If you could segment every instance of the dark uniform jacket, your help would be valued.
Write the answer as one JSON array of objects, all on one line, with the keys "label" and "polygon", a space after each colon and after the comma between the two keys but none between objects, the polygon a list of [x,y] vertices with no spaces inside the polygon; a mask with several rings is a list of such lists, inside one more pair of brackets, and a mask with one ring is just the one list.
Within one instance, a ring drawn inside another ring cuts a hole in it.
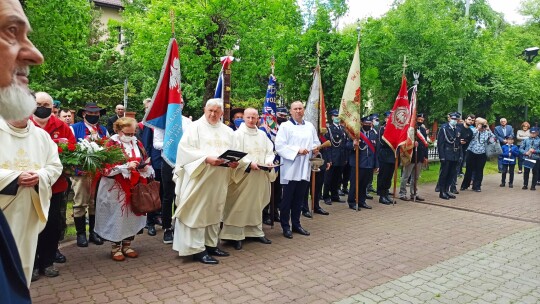
[{"label": "dark uniform jacket", "polygon": [[376,149],[378,157],[378,161],[381,163],[390,163],[394,164],[395,162],[395,156],[394,152],[390,146],[384,141],[382,137],[383,137],[385,129],[385,126],[382,126],[379,131],[377,143],[377,147]]},{"label": "dark uniform jacket", "polygon": [[114,131],[113,124],[118,120],[118,116],[115,114],[107,119],[107,130],[110,136],[111,136],[117,133],[115,132]]},{"label": "dark uniform jacket", "polygon": [[458,161],[460,157],[461,151],[461,145],[459,139],[461,135],[457,127],[453,128],[446,122],[440,129],[437,138],[437,144],[438,152],[440,160],[453,161]]},{"label": "dark uniform jacket", "polygon": [[[373,147],[375,148],[375,153],[373,153],[367,144],[361,139],[359,139],[359,168],[379,168],[379,162],[377,156],[377,136],[374,130],[367,131],[369,132],[362,131],[371,142]],[[353,140],[347,139],[346,147],[349,152],[349,163],[352,168],[356,165],[356,154],[354,150]]]},{"label": "dark uniform jacket", "polygon": [[[418,145],[417,149],[413,149],[412,160],[410,161],[415,162],[416,158],[416,154],[418,154],[417,163],[421,163],[426,159],[428,158],[428,147],[426,147],[422,141],[418,138],[418,135],[416,135],[416,139],[418,143]],[[418,130],[423,136],[426,141],[427,141],[427,133],[425,128],[419,125]]]},{"label": "dark uniform jacket", "polygon": [[336,125],[332,123],[328,127],[328,132],[323,136],[331,142],[331,146],[327,149],[328,161],[332,163],[333,166],[343,166],[346,164],[347,156],[346,145],[347,137],[344,129],[341,125]]}]

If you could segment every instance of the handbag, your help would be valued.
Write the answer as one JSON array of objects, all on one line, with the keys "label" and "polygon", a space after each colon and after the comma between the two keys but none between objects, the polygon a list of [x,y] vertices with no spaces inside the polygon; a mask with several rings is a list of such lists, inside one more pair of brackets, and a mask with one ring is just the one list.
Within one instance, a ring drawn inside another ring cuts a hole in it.
[{"label": "handbag", "polygon": [[496,143],[490,144],[488,143],[486,146],[486,155],[488,158],[492,158],[497,157],[502,154],[502,149],[500,145],[501,144]]},{"label": "handbag", "polygon": [[523,161],[523,165],[524,167],[529,169],[533,169],[536,164],[537,160],[535,160],[528,158],[524,158]]},{"label": "handbag", "polygon": [[160,182],[150,179],[148,180],[150,181],[146,184],[139,183],[132,188],[131,193],[131,208],[133,212],[138,213],[147,213],[156,211],[161,209],[161,201],[159,193],[160,191]]}]

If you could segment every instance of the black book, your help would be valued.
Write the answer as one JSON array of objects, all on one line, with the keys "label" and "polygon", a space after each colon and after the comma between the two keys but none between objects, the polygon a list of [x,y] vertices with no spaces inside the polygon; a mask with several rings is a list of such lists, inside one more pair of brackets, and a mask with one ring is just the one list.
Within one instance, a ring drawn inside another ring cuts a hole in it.
[{"label": "black book", "polygon": [[247,153],[239,151],[232,150],[228,150],[218,157],[219,159],[223,159],[225,162],[219,166],[221,166],[228,167],[228,163],[231,162],[237,162],[245,156],[247,155]]}]

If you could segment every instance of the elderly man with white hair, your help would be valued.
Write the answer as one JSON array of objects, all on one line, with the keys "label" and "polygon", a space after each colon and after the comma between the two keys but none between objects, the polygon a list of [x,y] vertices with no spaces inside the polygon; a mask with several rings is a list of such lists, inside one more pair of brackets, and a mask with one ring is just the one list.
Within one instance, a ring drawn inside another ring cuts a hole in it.
[{"label": "elderly man with white hair", "polygon": [[224,160],[219,158],[222,153],[233,148],[234,134],[230,128],[220,121],[223,114],[223,99],[209,99],[204,109],[204,115],[199,119],[191,124],[183,135],[178,147],[176,166],[173,174],[176,179],[176,203],[178,207],[174,215],[175,225],[173,248],[182,256],[193,255],[193,259],[206,264],[216,264],[220,262],[211,256],[228,256],[228,253],[218,248],[218,235],[230,179],[232,172],[231,168],[236,168],[239,162],[230,162],[225,164]]},{"label": "elderly man with white hair", "polygon": [[[2,299],[19,303],[29,302],[30,298],[24,283],[29,287],[39,232],[43,229],[47,220],[51,195],[51,187],[61,174],[62,166],[58,157],[57,147],[46,132],[36,127],[28,120],[36,108],[36,101],[29,92],[28,85],[29,66],[41,64],[44,58],[27,37],[31,27],[19,1],[13,0],[1,0],[0,5],[0,57],[2,61],[0,68],[0,116],[0,141],[3,147],[0,157],[0,235],[0,292]],[[13,250],[13,239],[18,250]],[[5,224],[7,219],[9,229]]]}]

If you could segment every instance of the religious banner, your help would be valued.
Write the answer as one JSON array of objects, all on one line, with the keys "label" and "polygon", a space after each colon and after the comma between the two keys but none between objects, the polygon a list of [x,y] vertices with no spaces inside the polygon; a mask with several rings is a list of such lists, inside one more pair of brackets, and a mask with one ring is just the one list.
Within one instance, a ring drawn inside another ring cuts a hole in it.
[{"label": "religious banner", "polygon": [[384,131],[383,139],[392,149],[395,154],[398,147],[399,146],[406,143],[407,137],[407,132],[411,117],[410,107],[407,92],[407,81],[405,76],[403,74],[401,86]]},{"label": "religious banner", "polygon": [[224,106],[223,121],[224,124],[229,125],[230,123],[230,112],[231,108],[230,103],[231,83],[230,85],[231,67],[230,69],[231,64],[234,60],[234,57],[230,56],[225,56],[220,59],[221,60],[222,68],[219,74],[217,83],[214,95],[214,98],[219,98],[223,99]]},{"label": "religious banner", "polygon": [[306,105],[304,119],[310,122],[314,125],[317,130],[317,134],[323,134],[327,132],[326,117],[326,108],[325,108],[320,71],[320,67],[318,64],[314,70],[313,76],[313,80],[310,91],[310,94]]},{"label": "religious banner", "polygon": [[270,75],[268,83],[267,90],[262,112],[262,120],[261,129],[264,130],[273,143],[278,130],[277,118],[276,94],[276,78],[274,75]]},{"label": "religious banner", "polygon": [[182,106],[183,102],[181,88],[181,81],[180,66],[178,46],[175,38],[171,38],[169,44],[162,68],[160,78],[152,98],[152,103],[148,111],[145,115],[143,122],[146,126],[164,130],[164,137],[162,157],[169,165],[174,166],[176,162],[177,147],[182,136]]},{"label": "religious banner", "polygon": [[357,44],[352,63],[350,67],[341,101],[339,113],[339,118],[344,122],[345,128],[349,136],[354,139],[358,139],[360,137],[361,123],[361,91],[360,72],[360,68],[359,45]]}]

